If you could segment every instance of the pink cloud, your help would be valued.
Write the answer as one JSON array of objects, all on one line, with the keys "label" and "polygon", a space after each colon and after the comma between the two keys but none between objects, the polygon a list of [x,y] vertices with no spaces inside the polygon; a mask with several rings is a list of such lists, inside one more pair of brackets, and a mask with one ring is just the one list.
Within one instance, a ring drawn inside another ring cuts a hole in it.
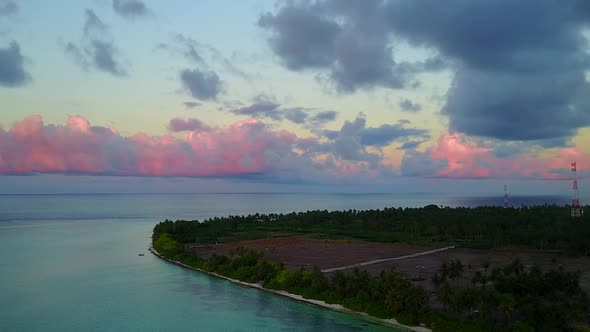
[{"label": "pink cloud", "polygon": [[272,129],[259,120],[249,119],[239,121],[225,127],[210,127],[195,119],[172,119],[168,125],[173,132],[186,131],[185,136],[165,135],[156,136],[140,133],[125,137],[112,128],[92,125],[82,116],[70,116],[64,125],[45,124],[41,116],[33,115],[16,123],[8,130],[0,129],[0,174],[65,173],[71,174],[114,175],[213,177],[236,176],[258,176],[281,179],[322,180],[338,179],[356,171],[365,172],[362,168],[355,167],[353,161],[346,167],[314,161],[315,152],[309,152],[316,140],[308,138],[300,138],[292,132]]},{"label": "pink cloud", "polygon": [[491,161],[490,152],[486,149],[479,147],[473,142],[467,141],[462,135],[445,133],[438,140],[435,146],[431,148],[430,155],[434,160],[447,159],[447,167],[438,173],[439,176],[448,177],[468,177],[472,178],[487,177],[491,176],[491,170],[482,164]]},{"label": "pink cloud", "polygon": [[0,128],[0,173],[9,174],[38,173],[71,173],[162,176],[216,176],[264,173],[273,171],[273,165],[268,162],[267,155],[274,154],[280,156],[294,155],[293,148],[297,138],[295,134],[284,131],[275,132],[269,129],[262,123],[255,120],[244,120],[223,128],[210,128],[202,123],[189,120],[180,125],[172,120],[174,128],[183,130],[207,128],[207,130],[191,130],[183,140],[170,135],[155,136],[139,133],[129,137],[122,136],[111,128],[91,125],[87,120],[79,116],[71,116],[65,125],[44,124],[41,116],[34,115],[14,124],[7,132]]},{"label": "pink cloud", "polygon": [[[411,176],[461,178],[478,178],[501,177],[548,179],[561,179],[570,177],[569,164],[576,159],[581,176],[589,173],[590,155],[572,147],[551,150],[543,155],[523,155],[499,159],[490,149],[461,134],[444,134],[426,152],[408,151],[401,162],[401,169],[384,159],[386,154],[374,153],[355,153],[348,159],[336,142],[315,137],[300,137],[289,131],[272,129],[257,119],[242,120],[224,127],[210,127],[196,119],[172,119],[168,125],[173,132],[185,131],[184,137],[170,134],[157,136],[139,133],[126,137],[113,128],[93,125],[82,116],[70,116],[64,124],[46,124],[40,115],[33,115],[18,122],[8,129],[0,128],[0,174],[63,173],[69,174],[212,177],[258,176],[275,179],[302,180],[317,182],[384,183],[400,174]],[[352,136],[347,142],[351,145],[357,143]]]},{"label": "pink cloud", "polygon": [[578,165],[578,171],[583,172],[589,168],[590,162],[590,154],[586,154],[574,147],[552,149],[546,154],[542,156],[532,154],[503,158],[496,157],[489,148],[481,147],[474,141],[463,135],[457,134],[444,133],[428,151],[428,155],[432,160],[444,162],[446,166],[433,169],[432,176],[455,178],[479,178],[504,177],[547,179],[565,179],[570,177],[570,163],[576,161]]}]

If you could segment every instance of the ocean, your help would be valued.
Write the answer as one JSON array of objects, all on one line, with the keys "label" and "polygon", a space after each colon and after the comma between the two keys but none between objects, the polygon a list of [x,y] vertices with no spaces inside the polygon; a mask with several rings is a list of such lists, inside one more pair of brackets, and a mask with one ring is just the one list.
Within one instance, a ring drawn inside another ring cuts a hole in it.
[{"label": "ocean", "polygon": [[[251,193],[247,194],[186,194],[0,195],[0,331],[285,331],[392,331],[390,327],[381,326],[347,314],[343,314],[282,298],[168,264],[147,252],[153,225],[165,219],[203,219],[216,216],[313,210],[374,209],[389,207],[418,207],[430,204],[454,206],[502,205],[502,197],[455,197],[426,194],[264,194]],[[568,204],[569,198],[554,196],[510,197],[511,205]]]}]

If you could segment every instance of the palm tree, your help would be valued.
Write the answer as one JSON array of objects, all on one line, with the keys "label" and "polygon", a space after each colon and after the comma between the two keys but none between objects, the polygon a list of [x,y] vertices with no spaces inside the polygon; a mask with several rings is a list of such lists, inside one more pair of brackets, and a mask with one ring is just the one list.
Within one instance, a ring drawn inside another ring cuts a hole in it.
[{"label": "palm tree", "polygon": [[406,309],[414,312],[419,310],[425,306],[429,300],[429,296],[425,289],[421,287],[415,287],[407,288],[406,292],[404,292],[405,298],[405,303]]},{"label": "palm tree", "polygon": [[402,292],[401,291],[389,290],[386,295],[384,303],[392,312],[396,313],[401,311],[405,309],[404,300],[404,296]]},{"label": "palm tree", "polygon": [[443,306],[444,310],[447,311],[447,308],[450,302],[450,298],[451,296],[452,290],[448,282],[449,281],[444,281],[444,282],[440,284],[435,293],[437,300],[440,301]]},{"label": "palm tree", "polygon": [[485,284],[486,286],[488,280],[487,276],[482,273],[480,272],[482,271],[476,271],[476,272],[472,279],[472,283],[474,286],[478,286],[485,287]]},{"label": "palm tree", "polygon": [[451,262],[449,267],[448,268],[448,274],[449,278],[453,280],[456,286],[457,279],[459,279],[463,274],[464,270],[464,266],[459,259]]},{"label": "palm tree", "polygon": [[515,310],[516,302],[512,294],[501,294],[500,296],[499,303],[497,307],[497,310],[505,317],[507,321],[511,319],[511,317]]}]

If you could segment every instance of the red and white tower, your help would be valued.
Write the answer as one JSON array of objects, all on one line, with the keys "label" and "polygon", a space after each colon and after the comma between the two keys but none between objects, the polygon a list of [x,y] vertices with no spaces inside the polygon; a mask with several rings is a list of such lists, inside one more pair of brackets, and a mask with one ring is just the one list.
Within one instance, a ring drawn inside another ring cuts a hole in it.
[{"label": "red and white tower", "polygon": [[571,212],[571,216],[574,217],[581,217],[582,213],[583,213],[580,205],[579,194],[578,186],[577,173],[577,166],[575,161],[571,165],[571,169],[573,173],[573,195]]},{"label": "red and white tower", "polygon": [[507,187],[508,186],[504,185],[504,199],[503,206],[504,208],[508,208],[508,198]]}]

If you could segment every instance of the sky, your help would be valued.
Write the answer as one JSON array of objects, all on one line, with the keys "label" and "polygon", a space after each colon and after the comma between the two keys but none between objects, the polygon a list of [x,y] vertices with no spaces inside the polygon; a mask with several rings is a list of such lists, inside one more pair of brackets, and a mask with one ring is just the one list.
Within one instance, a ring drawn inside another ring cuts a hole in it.
[{"label": "sky", "polygon": [[515,194],[569,194],[571,190],[571,163],[576,162],[582,195],[590,196],[590,141],[590,2],[581,0],[554,1],[478,0],[318,0],[312,1],[234,0],[82,0],[78,1],[0,0],[0,193],[329,191],[334,192],[429,192],[503,195],[504,184]]}]

